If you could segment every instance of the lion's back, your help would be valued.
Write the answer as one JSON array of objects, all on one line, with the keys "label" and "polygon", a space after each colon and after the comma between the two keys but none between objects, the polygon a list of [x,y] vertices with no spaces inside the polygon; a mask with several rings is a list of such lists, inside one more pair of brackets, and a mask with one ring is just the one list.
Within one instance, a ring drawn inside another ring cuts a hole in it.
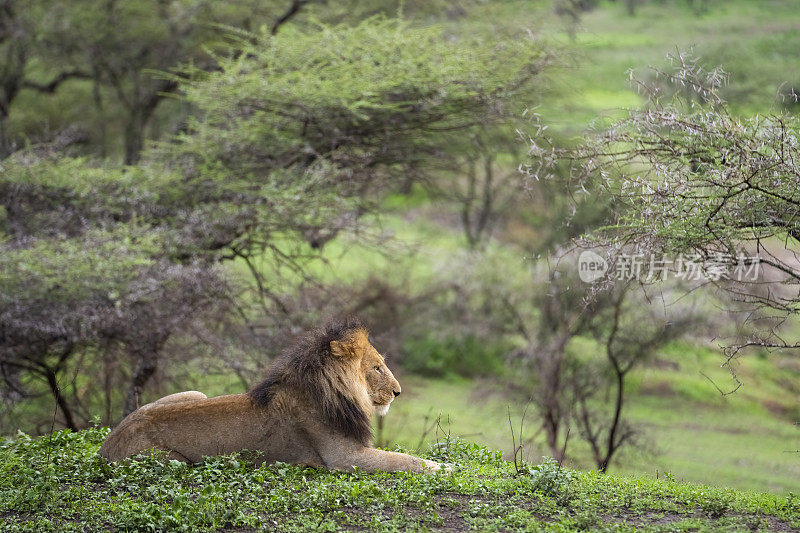
[{"label": "lion's back", "polygon": [[268,408],[257,406],[245,393],[211,398],[198,398],[177,402],[154,402],[131,413],[113,430],[99,450],[100,455],[111,461],[117,461],[153,448],[172,452],[171,457],[197,463],[205,456],[221,455],[243,450],[260,451],[262,460],[318,465],[322,464],[308,436],[320,434],[318,416],[291,395],[280,394],[275,403]]},{"label": "lion's back", "polygon": [[211,398],[198,395],[187,396],[183,401],[157,401],[143,406],[125,417],[106,439],[97,453],[111,461],[117,461],[153,448],[176,452],[190,461],[198,460],[203,455],[214,455],[225,452],[212,453],[220,449],[220,435],[230,435],[232,428],[241,428],[244,421],[253,417],[251,401],[244,395],[231,395]]}]

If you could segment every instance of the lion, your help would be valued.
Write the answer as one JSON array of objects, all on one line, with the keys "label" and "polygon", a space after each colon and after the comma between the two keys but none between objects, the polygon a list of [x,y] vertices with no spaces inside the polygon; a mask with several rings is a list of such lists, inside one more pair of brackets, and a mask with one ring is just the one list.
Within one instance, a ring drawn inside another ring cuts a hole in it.
[{"label": "lion", "polygon": [[117,461],[155,448],[168,452],[168,458],[191,463],[199,462],[206,456],[222,455],[244,450],[258,451],[256,464],[280,462],[337,470],[436,472],[443,466],[437,463],[406,454],[375,449],[372,444],[371,418],[373,414],[385,415],[394,399],[401,393],[400,384],[386,365],[384,358],[369,342],[367,330],[357,318],[350,317],[329,322],[323,327],[310,331],[278,357],[267,370],[265,379],[245,393],[209,398],[197,390],[177,393],[143,406],[125,417],[107,438],[99,450],[101,456],[111,461]]}]

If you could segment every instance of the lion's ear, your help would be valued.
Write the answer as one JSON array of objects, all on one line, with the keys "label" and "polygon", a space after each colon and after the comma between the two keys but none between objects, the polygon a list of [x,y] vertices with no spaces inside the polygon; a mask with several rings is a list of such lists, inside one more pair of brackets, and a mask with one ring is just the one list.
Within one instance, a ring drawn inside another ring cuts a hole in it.
[{"label": "lion's ear", "polygon": [[364,352],[367,345],[368,347],[368,333],[364,330],[359,330],[352,333],[349,337],[342,340],[334,340],[330,342],[330,347],[332,355],[339,357],[354,358],[360,357]]},{"label": "lion's ear", "polygon": [[352,349],[352,344],[348,342],[344,342],[336,340],[330,341],[330,347],[332,355],[344,358],[353,356]]}]

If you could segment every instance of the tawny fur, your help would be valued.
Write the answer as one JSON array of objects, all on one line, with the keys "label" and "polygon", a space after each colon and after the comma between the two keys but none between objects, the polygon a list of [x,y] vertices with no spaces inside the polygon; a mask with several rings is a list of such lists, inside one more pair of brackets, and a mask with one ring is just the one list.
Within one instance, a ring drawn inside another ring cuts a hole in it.
[{"label": "tawny fur", "polygon": [[210,398],[197,391],[177,393],[143,406],[126,417],[112,432],[99,450],[100,455],[114,462],[154,448],[167,451],[170,458],[196,463],[205,457],[247,450],[260,452],[256,462],[281,462],[345,470],[432,472],[440,469],[440,464],[406,454],[373,449],[370,419],[375,411],[384,412],[401,389],[382,357],[369,342],[367,332],[356,319],[348,318],[309,333],[274,362],[263,381],[247,393]]}]

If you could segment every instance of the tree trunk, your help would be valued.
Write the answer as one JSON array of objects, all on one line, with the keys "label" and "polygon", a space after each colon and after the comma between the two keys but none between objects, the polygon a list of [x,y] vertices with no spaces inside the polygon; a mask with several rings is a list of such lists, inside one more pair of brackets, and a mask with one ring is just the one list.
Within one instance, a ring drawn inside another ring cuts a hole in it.
[{"label": "tree trunk", "polygon": [[141,152],[143,147],[145,125],[146,127],[147,118],[140,107],[130,110],[124,133],[124,150],[125,148],[124,162],[127,166],[135,164],[139,161]]},{"label": "tree trunk", "polygon": [[64,415],[66,427],[72,430],[78,430],[77,426],[70,408],[66,400],[62,394],[58,385],[56,373],[48,367],[44,372],[52,394],[58,406]]},{"label": "tree trunk", "polygon": [[616,437],[620,424],[624,398],[624,385],[625,373],[620,370],[615,361],[615,367],[617,391],[616,395],[614,416],[609,431],[606,454],[602,461],[598,465],[600,473],[606,473],[607,469],[612,457],[618,448],[620,443]]},{"label": "tree trunk", "polygon": [[125,142],[125,164],[134,164],[138,162],[143,148],[146,128],[165,93],[173,93],[179,88],[175,80],[161,80],[151,92],[139,95],[138,91],[131,97],[135,99],[130,109],[124,134]]},{"label": "tree trunk", "polygon": [[7,122],[8,118],[7,113],[4,109],[0,109],[0,160],[5,159],[10,153],[10,148],[8,139],[7,134]]},{"label": "tree trunk", "polygon": [[564,458],[561,450],[559,446],[559,431],[560,421],[559,417],[555,417],[549,412],[545,415],[543,424],[547,442],[552,457],[561,463]]},{"label": "tree trunk", "polygon": [[138,348],[134,351],[137,361],[137,365],[135,370],[132,375],[125,401],[123,417],[138,409],[140,405],[141,393],[143,388],[155,372],[158,366],[159,353],[162,342],[156,344]]},{"label": "tree trunk", "polygon": [[100,79],[101,74],[96,68],[93,73],[92,92],[94,105],[98,115],[97,128],[100,135],[100,157],[105,158],[107,154],[107,134],[106,121]]},{"label": "tree trunk", "polygon": [[559,434],[568,420],[563,407],[561,398],[563,393],[562,372],[564,352],[567,344],[571,337],[570,332],[561,332],[545,346],[538,356],[537,369],[541,388],[537,402],[543,417],[542,425],[545,432],[548,446],[553,457],[560,462],[564,459],[564,451],[559,442]]}]

